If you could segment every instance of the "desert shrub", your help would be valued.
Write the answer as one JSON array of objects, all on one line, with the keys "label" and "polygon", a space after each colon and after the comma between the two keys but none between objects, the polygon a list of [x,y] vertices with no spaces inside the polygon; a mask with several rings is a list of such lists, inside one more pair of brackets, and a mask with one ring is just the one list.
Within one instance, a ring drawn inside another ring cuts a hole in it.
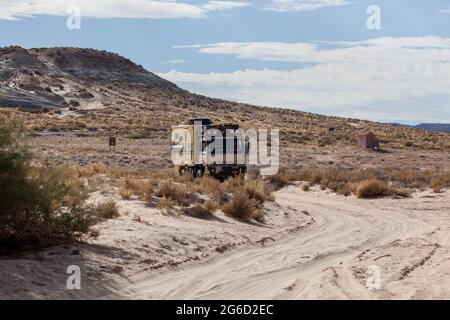
[{"label": "desert shrub", "polygon": [[393,191],[386,182],[380,180],[374,179],[369,179],[371,180],[366,180],[355,184],[353,188],[354,188],[354,193],[360,198],[374,198],[388,196],[393,194]]},{"label": "desert shrub", "polygon": [[141,179],[137,179],[133,176],[129,174],[126,174],[123,180],[119,184],[119,193],[123,200],[129,200],[134,195],[138,197],[138,198],[142,198],[146,199],[147,195],[151,190],[151,194],[153,194],[153,188],[152,184]]},{"label": "desert shrub", "polygon": [[112,219],[117,218],[120,214],[116,204],[113,200],[108,200],[108,201],[97,204],[95,210],[99,218],[104,219]]},{"label": "desert shrub", "polygon": [[160,198],[158,202],[158,208],[161,209],[166,209],[171,208],[177,204],[174,200],[166,198]]},{"label": "desert shrub", "polygon": [[208,210],[212,215],[219,207],[219,206],[214,200],[210,199],[208,200],[207,200],[204,206],[206,210]]},{"label": "desert shrub", "polygon": [[222,192],[223,187],[219,180],[208,176],[201,177],[203,178],[193,180],[191,184],[192,184],[193,190],[194,190],[199,193],[208,194],[212,194]]},{"label": "desert shrub", "polygon": [[232,200],[222,206],[222,211],[226,214],[235,218],[246,220],[254,219],[258,221],[262,221],[263,217],[261,212],[261,208],[259,207],[257,202],[255,199],[251,199],[244,193],[238,193],[240,194],[235,194]]},{"label": "desert shrub", "polygon": [[212,200],[220,206],[221,206],[230,201],[231,197],[230,193],[224,192],[215,192],[217,193],[213,193],[210,195]]},{"label": "desert shrub", "polygon": [[142,190],[144,198],[144,200],[147,204],[151,204],[153,200],[154,189],[152,185],[150,184],[146,184],[143,188]]},{"label": "desert shrub", "polygon": [[431,184],[431,186],[435,192],[440,192],[445,188],[449,188],[450,186],[450,172],[443,172],[445,173],[438,174],[432,177]]},{"label": "desert shrub", "polygon": [[37,168],[31,166],[31,156],[26,144],[26,131],[22,123],[15,119],[0,119],[0,250],[14,250],[24,248],[40,247],[78,238],[89,231],[91,226],[97,221],[95,213],[85,205],[86,195],[84,191],[82,182],[75,173],[67,168],[53,166],[49,164]]},{"label": "desert shrub", "polygon": [[124,188],[120,188],[119,190],[119,194],[123,200],[130,200],[133,194],[133,190]]},{"label": "desert shrub", "polygon": [[216,203],[213,202],[215,201],[208,200],[204,205],[198,204],[188,209],[188,213],[193,216],[199,218],[203,218],[203,219],[212,217],[214,213],[217,209],[218,207]]},{"label": "desert shrub", "polygon": [[263,203],[267,201],[271,201],[271,202],[275,201],[275,199],[271,192],[270,188],[269,187],[262,179],[258,179],[258,180],[249,181],[245,181],[244,187],[243,189],[246,193],[250,199],[254,199],[260,203]]},{"label": "desert shrub", "polygon": [[162,182],[159,187],[156,193],[157,197],[162,197],[166,199],[174,201],[176,204],[184,206],[188,205],[187,198],[188,200],[189,194],[185,186],[184,185],[178,184],[171,182]]},{"label": "desert shrub", "polygon": [[226,192],[233,192],[242,190],[243,187],[245,183],[245,179],[241,176],[236,176],[238,177],[231,177],[221,184],[221,189]]},{"label": "desert shrub", "polygon": [[107,166],[103,163],[98,163],[94,165],[93,168],[92,167],[94,173],[99,174],[105,174],[107,171]]},{"label": "desert shrub", "polygon": [[121,185],[123,189],[134,190],[136,189],[136,183],[134,179],[131,176],[127,175],[122,182]]}]

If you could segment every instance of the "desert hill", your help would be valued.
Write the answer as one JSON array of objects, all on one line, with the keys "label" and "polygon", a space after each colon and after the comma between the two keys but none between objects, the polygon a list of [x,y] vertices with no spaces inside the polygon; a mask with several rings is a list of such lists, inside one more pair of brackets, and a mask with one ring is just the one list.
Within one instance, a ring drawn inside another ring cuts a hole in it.
[{"label": "desert hill", "polygon": [[380,137],[383,147],[388,148],[404,149],[450,150],[450,134],[360,120],[325,116],[279,108],[260,107],[210,98],[188,92],[148,71],[127,59],[116,54],[92,49],[68,48],[51,48],[29,49],[18,47],[0,48],[0,105],[3,111],[14,110],[26,118],[28,126],[36,132],[48,131],[52,132],[85,131],[104,133],[114,133],[132,138],[157,138],[168,139],[168,132],[171,126],[193,117],[208,117],[220,122],[236,122],[245,127],[279,128],[283,145],[344,146],[353,146],[355,142],[355,135],[362,132],[373,131]]}]

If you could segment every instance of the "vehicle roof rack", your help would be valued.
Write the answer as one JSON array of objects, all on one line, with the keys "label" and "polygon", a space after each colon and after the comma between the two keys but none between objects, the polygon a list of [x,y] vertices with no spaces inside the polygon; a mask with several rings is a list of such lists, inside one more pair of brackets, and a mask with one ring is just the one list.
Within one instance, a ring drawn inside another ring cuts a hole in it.
[{"label": "vehicle roof rack", "polygon": [[197,118],[195,119],[190,119],[187,121],[187,125],[194,125],[196,121],[197,122],[201,122],[201,124],[205,126],[212,125],[212,120],[205,118]]}]

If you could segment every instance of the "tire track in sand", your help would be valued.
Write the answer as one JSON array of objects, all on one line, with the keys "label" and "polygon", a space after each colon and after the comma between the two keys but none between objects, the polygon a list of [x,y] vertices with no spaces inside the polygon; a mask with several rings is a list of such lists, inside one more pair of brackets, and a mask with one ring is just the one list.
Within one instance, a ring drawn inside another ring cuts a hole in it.
[{"label": "tire track in sand", "polygon": [[315,220],[314,224],[267,247],[248,249],[228,254],[202,264],[194,265],[182,270],[150,275],[134,279],[132,284],[119,293],[126,298],[141,299],[149,298],[154,299],[300,299],[329,298],[333,299],[370,298],[370,292],[353,277],[350,261],[363,251],[400,239],[412,238],[433,231],[434,227],[422,221],[407,217],[401,210],[389,206],[389,202],[368,201],[321,192],[303,192],[297,187],[290,187],[276,193],[277,202],[285,206],[290,206],[299,210],[307,210]]}]

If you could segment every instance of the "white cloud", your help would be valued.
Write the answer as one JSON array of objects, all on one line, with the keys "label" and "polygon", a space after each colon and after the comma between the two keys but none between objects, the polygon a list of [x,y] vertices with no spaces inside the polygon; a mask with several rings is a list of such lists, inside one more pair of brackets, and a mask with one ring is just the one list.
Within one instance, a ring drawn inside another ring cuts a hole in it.
[{"label": "white cloud", "polygon": [[446,14],[450,14],[450,8],[446,9],[443,9],[438,11],[439,13]]},{"label": "white cloud", "polygon": [[211,54],[227,54],[234,55],[242,59],[251,59],[279,61],[298,61],[303,57],[309,56],[316,51],[317,45],[308,43],[288,43],[266,42],[241,43],[229,42],[223,42],[225,43],[220,43],[205,45],[175,46],[175,48],[196,48],[200,53]]},{"label": "white cloud", "polygon": [[68,16],[67,8],[74,5],[80,7],[82,16],[93,18],[148,18],[153,19],[176,18],[202,18],[212,11],[233,9],[249,5],[249,3],[233,1],[212,1],[197,5],[173,0],[41,0],[37,1],[29,0],[0,0],[0,19],[14,20],[20,18],[41,15]]},{"label": "white cloud", "polygon": [[342,6],[350,4],[350,2],[345,0],[271,0],[269,4],[264,7],[265,10],[278,12],[301,11],[312,11],[320,9],[325,7],[329,7]]},{"label": "white cloud", "polygon": [[209,1],[208,3],[203,6],[203,8],[209,11],[220,10],[225,10],[239,8],[246,7],[251,5],[251,3],[247,2],[227,1]]},{"label": "white cloud", "polygon": [[167,64],[183,64],[189,62],[186,60],[180,59],[176,59],[174,60],[170,60],[162,62],[162,63]]},{"label": "white cloud", "polygon": [[160,75],[187,88],[207,95],[262,105],[289,107],[323,113],[351,116],[364,115],[376,120],[403,119],[408,120],[423,119],[426,113],[429,120],[450,121],[450,39],[435,37],[418,37],[414,38],[379,38],[356,42],[275,43],[271,42],[237,43],[222,43],[192,46],[204,54],[233,55],[241,59],[290,62],[294,64],[290,70],[255,69],[246,69],[228,73],[185,73],[174,70]]}]

